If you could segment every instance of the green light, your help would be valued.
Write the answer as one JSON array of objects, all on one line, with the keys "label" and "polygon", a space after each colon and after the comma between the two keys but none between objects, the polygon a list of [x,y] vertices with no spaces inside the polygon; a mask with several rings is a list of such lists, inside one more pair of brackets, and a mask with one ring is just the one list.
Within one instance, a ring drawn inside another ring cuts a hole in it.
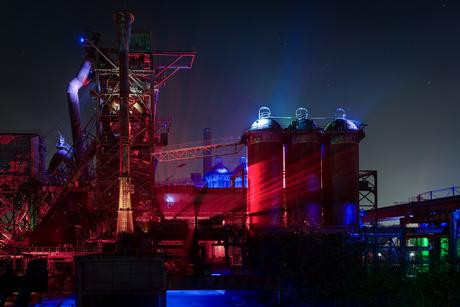
[{"label": "green light", "polygon": [[33,215],[34,211],[33,206],[30,207],[31,217],[31,228],[32,232],[34,228],[34,213]]},{"label": "green light", "polygon": [[449,256],[449,239],[447,238],[441,238],[441,250],[440,255],[441,259],[450,257]]}]

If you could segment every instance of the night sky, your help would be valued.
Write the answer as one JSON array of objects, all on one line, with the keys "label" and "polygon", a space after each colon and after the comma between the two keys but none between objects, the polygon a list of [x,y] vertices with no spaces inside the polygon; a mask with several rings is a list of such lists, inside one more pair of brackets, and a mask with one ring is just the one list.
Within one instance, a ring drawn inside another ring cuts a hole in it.
[{"label": "night sky", "polygon": [[[460,147],[458,120],[460,113],[460,2],[456,1],[249,1],[28,1],[3,0],[0,5],[1,45],[1,94],[0,131],[40,129],[46,137],[48,161],[55,152],[54,146],[60,130],[71,143],[66,94],[68,82],[75,76],[85,56],[84,49],[79,40],[84,30],[100,32],[103,46],[116,45],[114,13],[125,8],[136,16],[132,29],[152,31],[152,46],[189,49],[196,48],[196,57],[192,70],[181,70],[169,80],[159,94],[158,115],[174,118],[170,133],[170,144],[200,141],[203,127],[212,127],[214,138],[237,136],[257,119],[259,107],[268,106],[274,116],[294,116],[297,108],[306,107],[312,117],[330,117],[337,107],[345,108],[348,118],[366,123],[366,138],[360,143],[360,169],[378,170],[379,206],[388,206],[427,191],[460,185],[458,154]],[[84,87],[80,92],[83,125],[94,114],[94,105]],[[188,162],[181,172],[201,172],[201,164]],[[158,176],[170,174],[177,164],[169,164]]]}]

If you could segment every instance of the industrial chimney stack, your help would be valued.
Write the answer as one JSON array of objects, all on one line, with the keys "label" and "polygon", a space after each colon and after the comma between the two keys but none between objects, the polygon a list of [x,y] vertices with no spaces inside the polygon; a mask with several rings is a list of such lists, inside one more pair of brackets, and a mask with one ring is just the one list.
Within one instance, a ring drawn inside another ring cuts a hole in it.
[{"label": "industrial chimney stack", "polygon": [[[203,157],[203,179],[205,175],[205,174],[209,172],[213,166],[212,163],[212,153],[211,151],[211,155]],[[207,127],[203,129],[203,145],[209,145],[211,144],[212,134],[212,129],[208,127]]]},{"label": "industrial chimney stack", "polygon": [[117,11],[113,17],[117,24],[117,37],[119,45],[118,55],[119,57],[119,69],[120,105],[119,115],[120,119],[120,134],[119,138],[120,150],[120,163],[119,167],[120,171],[119,202],[118,210],[117,231],[117,235],[134,234],[131,200],[131,189],[130,158],[130,144],[129,139],[130,135],[129,124],[129,106],[130,100],[129,96],[130,92],[129,77],[129,49],[131,25],[134,20],[134,16],[130,13],[126,11]]}]

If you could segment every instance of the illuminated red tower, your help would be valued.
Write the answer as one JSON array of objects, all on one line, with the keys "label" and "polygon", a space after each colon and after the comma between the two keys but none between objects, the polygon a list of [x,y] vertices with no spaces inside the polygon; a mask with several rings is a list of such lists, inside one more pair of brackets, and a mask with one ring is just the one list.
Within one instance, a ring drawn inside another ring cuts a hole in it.
[{"label": "illuminated red tower", "polygon": [[303,108],[299,108],[296,112],[296,119],[289,127],[289,132],[286,136],[285,147],[285,180],[288,226],[299,226],[316,227],[321,225],[322,216],[321,207],[321,131],[317,124],[308,118],[308,111]]},{"label": "illuminated red tower", "polygon": [[337,108],[334,114],[334,120],[325,127],[324,132],[324,152],[322,168],[323,178],[323,224],[327,226],[350,227],[359,227],[359,142],[364,136],[364,131],[358,128],[354,122],[346,119],[346,115],[343,109]]},{"label": "illuminated red tower", "polygon": [[248,211],[250,219],[250,225],[255,228],[264,227],[277,227],[281,226],[281,211],[283,200],[283,135],[281,127],[276,121],[270,118],[270,110],[263,106],[259,111],[259,118],[243,136],[247,146],[248,154]]}]

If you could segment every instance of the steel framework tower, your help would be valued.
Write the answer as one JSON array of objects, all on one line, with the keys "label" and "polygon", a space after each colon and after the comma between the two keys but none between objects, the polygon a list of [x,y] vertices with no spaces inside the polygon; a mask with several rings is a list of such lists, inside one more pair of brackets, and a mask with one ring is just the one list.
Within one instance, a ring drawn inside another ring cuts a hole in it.
[{"label": "steel framework tower", "polygon": [[126,11],[120,11],[114,14],[117,25],[119,48],[104,48],[98,45],[98,34],[92,33],[91,38],[85,38],[85,47],[87,58],[91,63],[91,74],[95,74],[89,79],[94,80],[90,92],[96,104],[96,179],[94,200],[91,219],[95,223],[101,225],[103,229],[93,229],[97,231],[107,230],[114,223],[118,212],[117,233],[133,233],[132,215],[148,212],[160,214],[154,202],[155,172],[156,160],[152,154],[166,144],[171,120],[158,119],[156,115],[156,106],[160,87],[164,87],[167,79],[180,69],[191,69],[195,55],[195,51],[167,51],[151,50],[150,31],[133,31],[130,28],[135,16]]},{"label": "steel framework tower", "polygon": [[11,241],[15,241],[25,229],[30,228],[34,221],[31,217],[31,208],[35,206],[38,198],[37,196],[41,191],[40,187],[45,181],[45,143],[44,136],[38,132],[0,132],[0,242],[7,243]]}]

